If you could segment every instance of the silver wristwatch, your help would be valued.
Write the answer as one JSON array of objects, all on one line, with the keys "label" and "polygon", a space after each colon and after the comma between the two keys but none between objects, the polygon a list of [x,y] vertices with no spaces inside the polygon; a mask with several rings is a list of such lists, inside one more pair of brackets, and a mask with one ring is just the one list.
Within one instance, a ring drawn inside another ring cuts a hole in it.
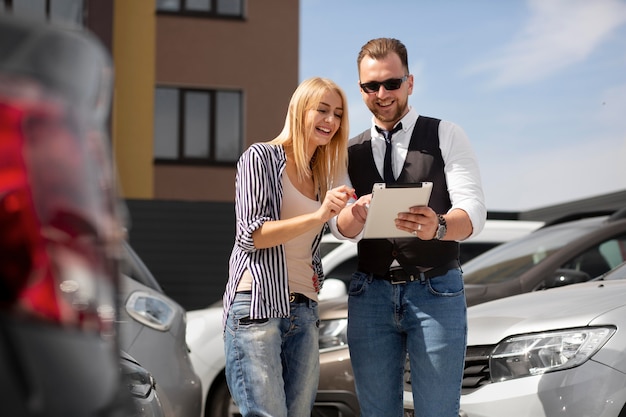
[{"label": "silver wristwatch", "polygon": [[439,224],[434,237],[433,239],[435,240],[439,240],[443,239],[446,234],[447,230],[447,226],[445,218],[442,215],[438,214],[437,215],[439,223]]}]

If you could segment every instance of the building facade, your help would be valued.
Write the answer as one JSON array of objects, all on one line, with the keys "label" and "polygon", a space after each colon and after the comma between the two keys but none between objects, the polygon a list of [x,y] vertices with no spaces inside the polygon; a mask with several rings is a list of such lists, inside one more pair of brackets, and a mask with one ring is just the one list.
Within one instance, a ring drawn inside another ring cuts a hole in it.
[{"label": "building facade", "polygon": [[124,198],[233,202],[235,164],[242,151],[254,142],[270,140],[281,132],[289,99],[298,82],[299,2],[294,0],[0,0],[0,12],[33,19],[86,27],[98,37],[111,53],[116,71],[110,130],[121,186],[121,194]]},{"label": "building facade", "polygon": [[189,309],[204,307],[220,298],[227,280],[229,255],[234,239],[234,184],[237,158],[251,143],[273,139],[282,130],[289,100],[298,83],[299,0],[0,0],[0,12],[35,20],[86,28],[98,37],[111,54],[114,65],[114,87],[109,129],[119,178],[120,194],[126,201],[129,213],[129,241],[170,296]]}]

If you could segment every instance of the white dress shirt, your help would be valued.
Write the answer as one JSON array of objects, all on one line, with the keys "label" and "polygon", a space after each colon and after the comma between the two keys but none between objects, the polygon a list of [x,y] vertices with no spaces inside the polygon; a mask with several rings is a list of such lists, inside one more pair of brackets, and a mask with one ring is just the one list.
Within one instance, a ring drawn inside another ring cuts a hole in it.
[{"label": "white dress shirt", "polygon": [[[440,148],[442,153],[445,174],[452,206],[450,210],[461,209],[468,213],[473,227],[472,238],[483,230],[487,212],[477,159],[466,134],[459,126],[449,121],[441,120],[438,131]],[[395,133],[392,138],[392,167],[394,175],[397,178],[403,168],[412,134],[419,115],[415,109],[410,107],[408,113],[401,119],[402,129]],[[373,157],[379,173],[383,178],[383,166],[386,146],[384,136],[375,129],[374,118],[372,118],[371,137],[371,142]],[[332,233],[340,239],[347,239],[338,232],[335,216],[329,223]],[[362,233],[350,240],[357,241],[361,239]],[[351,186],[349,177],[345,183]],[[349,146],[354,142],[351,138]]]}]

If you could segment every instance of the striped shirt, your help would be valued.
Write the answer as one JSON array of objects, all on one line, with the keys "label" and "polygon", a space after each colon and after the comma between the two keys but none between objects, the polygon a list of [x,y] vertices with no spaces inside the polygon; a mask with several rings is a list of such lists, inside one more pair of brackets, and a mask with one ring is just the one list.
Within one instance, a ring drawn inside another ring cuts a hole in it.
[{"label": "striped shirt", "polygon": [[[229,277],[223,299],[224,310],[223,321],[224,326],[239,283],[244,272],[249,269],[252,279],[252,293],[250,315],[250,319],[260,319],[274,317],[288,317],[290,313],[288,273],[284,244],[269,248],[257,249],[254,245],[252,234],[267,221],[279,220],[283,195],[282,176],[286,166],[286,155],[283,146],[264,143],[257,143],[252,145],[243,153],[238,162],[235,186],[235,204],[236,232],[235,241],[229,263]],[[323,275],[319,249],[324,227],[316,237],[312,245],[313,267],[321,285],[323,281]]]}]

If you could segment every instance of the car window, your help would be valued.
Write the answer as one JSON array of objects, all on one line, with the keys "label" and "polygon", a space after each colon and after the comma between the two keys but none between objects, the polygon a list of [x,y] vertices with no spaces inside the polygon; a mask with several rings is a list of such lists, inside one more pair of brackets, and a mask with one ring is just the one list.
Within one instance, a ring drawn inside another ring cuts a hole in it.
[{"label": "car window", "polygon": [[626,235],[622,235],[622,236],[615,238],[603,243],[600,247],[599,250],[606,259],[612,269],[622,264],[626,259]]},{"label": "car window", "polygon": [[524,237],[500,245],[491,250],[486,252],[463,265],[464,275],[465,284],[486,284],[504,282],[518,277],[535,265],[543,261],[554,252],[575,239],[584,235],[597,228],[602,220],[597,218],[589,221],[577,222],[573,224],[562,224],[538,230]]},{"label": "car window", "polygon": [[474,242],[471,241],[467,242],[460,242],[460,257],[459,259],[462,266],[463,265],[470,260],[487,251],[501,244],[501,242]]},{"label": "car window", "polygon": [[599,276],[618,266],[624,261],[626,246],[626,234],[617,238],[613,238],[591,248],[580,254],[561,266],[561,268],[570,269],[587,273],[591,279]]}]

